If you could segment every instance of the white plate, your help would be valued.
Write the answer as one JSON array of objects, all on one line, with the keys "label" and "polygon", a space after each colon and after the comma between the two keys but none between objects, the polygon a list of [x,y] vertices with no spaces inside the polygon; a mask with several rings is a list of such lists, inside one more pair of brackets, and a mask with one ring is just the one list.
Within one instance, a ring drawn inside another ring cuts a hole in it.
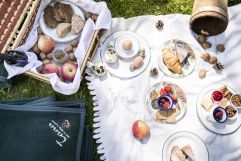
[{"label": "white plate", "polygon": [[190,132],[177,132],[168,137],[168,138],[164,144],[162,152],[162,160],[165,161],[169,161],[170,159],[171,151],[173,147],[173,146],[177,145],[178,146],[181,148],[186,145],[189,144],[191,147],[194,154],[195,159],[198,161],[208,161],[209,159],[209,153],[207,148],[205,144],[201,138],[195,134],[194,134]]},{"label": "white plate", "polygon": [[[153,119],[158,122],[162,123],[166,123],[166,121],[164,120],[158,120],[156,117],[156,115],[159,110],[152,107],[152,105],[150,97],[151,92],[154,90],[159,94],[160,89],[167,85],[171,86],[174,92],[177,92],[175,91],[179,90],[179,94],[178,97],[180,97],[184,97],[181,99],[179,98],[178,100],[178,104],[181,112],[176,118],[176,122],[180,120],[180,119],[184,117],[187,109],[188,103],[187,105],[187,100],[185,94],[181,88],[177,85],[173,83],[169,82],[160,82],[155,84],[148,90],[146,98],[147,100],[146,102],[147,110],[152,119]],[[174,108],[177,106],[175,105],[172,107]],[[175,123],[174,121],[173,123]]]},{"label": "white plate", "polygon": [[[51,37],[57,42],[68,42],[73,40],[77,38],[81,33],[77,35],[73,34],[70,31],[65,37],[61,38],[57,36],[59,35],[56,34],[56,28],[53,29],[48,27],[45,23],[44,20],[43,16],[44,12],[43,12],[40,18],[40,26],[44,34]],[[84,13],[81,8],[80,8],[72,3],[68,2],[65,2],[61,1],[61,3],[67,4],[71,5],[72,9],[73,9],[74,13],[78,15],[85,21],[85,18]]]},{"label": "white plate", "polygon": [[[186,76],[190,74],[191,74],[195,67],[196,63],[195,55],[191,47],[185,42],[181,40],[173,39],[166,42],[161,46],[161,50],[158,51],[160,51],[158,55],[158,60],[157,58],[159,68],[168,76],[176,78],[181,78]],[[189,65],[187,65],[187,64],[182,67],[183,71],[182,69],[183,73],[182,74],[178,74],[173,72],[169,70],[165,64],[164,65],[163,58],[162,49],[166,48],[170,48],[171,50],[175,52],[175,48],[178,47],[182,50],[186,50],[185,51],[190,53],[191,55],[188,59]]]},{"label": "white plate", "polygon": [[[119,56],[124,59],[128,59],[132,58],[137,55],[140,48],[140,46],[138,40],[134,37],[128,34],[124,35],[122,35],[116,39],[115,44],[115,49]],[[127,40],[127,39],[131,40],[132,44],[132,48],[130,51],[126,51],[128,50],[123,49],[122,45],[125,40]]]},{"label": "white plate", "polygon": [[[197,102],[196,109],[197,107],[197,111],[199,118],[205,127],[214,132],[220,134],[229,134],[235,131],[240,127],[241,119],[241,115],[240,110],[238,113],[238,118],[233,120],[229,119],[224,123],[222,123],[214,122],[208,119],[209,112],[208,112],[202,107],[201,102],[204,97],[208,95],[212,96],[211,95],[211,93],[216,90],[220,89],[220,87],[225,86],[222,84],[213,84],[204,88],[199,95]],[[228,87],[228,90],[234,94],[236,93],[234,90]]]},{"label": "white plate", "polygon": [[[133,32],[127,31],[120,31],[112,34],[105,40],[102,46],[100,53],[101,59],[103,63],[106,67],[109,72],[114,75],[120,78],[132,78],[139,75],[140,74],[146,69],[149,64],[151,56],[148,44],[147,43],[142,37],[137,34]],[[143,66],[139,68],[134,71],[130,71],[130,66],[133,60],[134,59],[121,59],[119,58],[116,63],[110,64],[105,61],[105,59],[104,55],[108,47],[110,42],[116,42],[114,41],[123,35],[129,35],[133,37],[139,41],[140,48],[144,48],[145,50],[145,57]]]}]

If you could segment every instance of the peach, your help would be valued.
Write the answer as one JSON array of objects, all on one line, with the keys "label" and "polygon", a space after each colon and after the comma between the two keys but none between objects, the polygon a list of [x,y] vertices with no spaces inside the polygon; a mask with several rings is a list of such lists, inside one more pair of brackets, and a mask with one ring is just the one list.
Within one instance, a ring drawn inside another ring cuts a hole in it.
[{"label": "peach", "polygon": [[58,75],[59,75],[59,71],[58,67],[54,64],[49,63],[51,64],[46,64],[42,67],[41,72],[42,74],[46,74],[55,73]]},{"label": "peach", "polygon": [[142,120],[138,120],[136,121],[135,121],[132,127],[132,132],[135,137],[142,140],[148,137],[149,137],[150,133],[150,129],[148,125],[143,121]]},{"label": "peach", "polygon": [[43,52],[48,54],[49,53],[53,51],[55,47],[56,43],[51,37],[45,35],[41,35],[39,38],[38,43],[38,48]]}]

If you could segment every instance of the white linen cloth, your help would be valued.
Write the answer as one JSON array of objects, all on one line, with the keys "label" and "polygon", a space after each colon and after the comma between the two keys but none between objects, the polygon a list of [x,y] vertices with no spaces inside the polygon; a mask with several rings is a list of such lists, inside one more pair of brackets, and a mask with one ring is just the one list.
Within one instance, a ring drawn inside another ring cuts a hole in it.
[{"label": "white linen cloth", "polygon": [[[93,13],[99,15],[95,24],[92,19],[88,19],[81,34],[78,47],[74,53],[77,59],[78,65],[80,67],[82,63],[95,30],[102,29],[110,29],[111,25],[111,14],[105,2],[95,2],[91,0],[68,0],[71,2],[81,7],[84,11]],[[52,86],[54,90],[58,92],[66,95],[70,95],[77,92],[79,88],[80,84],[82,78],[80,72],[80,68],[78,69],[73,82],[67,83],[62,82],[56,74],[46,74],[43,76],[49,77]],[[31,71],[37,73],[38,73],[36,69],[42,65],[42,62],[38,60],[35,54],[31,52],[28,52],[28,60],[29,64],[24,67],[17,67],[13,65],[9,65],[5,62],[4,64],[6,69],[8,72],[8,79],[9,79],[16,75],[21,74],[27,71]],[[21,46],[15,49],[21,51],[27,51],[32,48],[32,47],[37,41],[37,29],[39,25],[39,19],[44,9],[50,2],[50,0],[42,0],[32,29],[25,43]],[[57,48],[62,48],[67,43],[57,43]]]},{"label": "white linen cloth", "polygon": [[[241,45],[241,17],[239,16],[241,9],[241,5],[229,8],[230,21],[226,32],[217,36],[208,39],[212,44],[212,48],[208,52],[215,54],[215,48],[218,43],[223,43],[226,48],[225,52],[216,55],[225,66],[222,73],[217,73],[209,64],[204,62],[200,57],[204,50],[196,40],[196,35],[189,29],[189,15],[176,14],[161,16],[143,16],[126,19],[120,18],[114,18],[112,21],[111,33],[122,30],[126,30],[135,32],[145,38],[148,43],[151,50],[151,60],[150,64],[144,73],[132,79],[127,80],[123,80],[109,74],[103,78],[99,78],[95,76],[89,71],[90,76],[85,77],[89,81],[88,86],[93,96],[95,116],[94,120],[95,134],[94,136],[99,144],[97,151],[101,155],[101,159],[108,161],[162,161],[162,150],[164,143],[168,137],[175,132],[180,131],[190,131],[200,136],[207,146],[209,153],[209,161],[241,161],[241,128],[234,133],[229,135],[218,135],[206,129],[199,120],[196,110],[196,101],[201,90],[208,85],[215,83],[224,83],[235,89],[237,92],[241,93],[241,65]],[[186,114],[183,119],[174,124],[161,124],[151,119],[144,104],[147,89],[158,81],[170,81],[175,83],[181,87],[186,94],[189,105]],[[190,75],[184,78],[178,79],[167,77],[160,70],[158,78],[150,78],[149,74],[151,67],[157,67],[157,61],[156,57],[160,49],[161,44],[168,40],[173,38],[183,40],[191,45],[196,55],[196,66],[194,72]],[[143,143],[135,139],[132,134],[132,123],[138,119],[143,119],[149,125],[151,134],[150,138],[147,142]],[[159,19],[163,20],[165,25],[163,31],[158,31],[155,26],[155,22]],[[208,71],[205,79],[199,79],[198,72],[202,67]],[[95,56],[95,61],[100,61],[99,52]]]}]

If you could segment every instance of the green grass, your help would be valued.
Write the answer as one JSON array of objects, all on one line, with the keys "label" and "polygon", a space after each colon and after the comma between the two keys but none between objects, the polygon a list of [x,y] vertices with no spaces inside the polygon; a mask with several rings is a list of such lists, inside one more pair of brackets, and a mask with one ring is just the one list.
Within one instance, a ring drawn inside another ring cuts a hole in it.
[{"label": "green grass", "polygon": [[[79,92],[71,96],[64,96],[53,91],[50,85],[41,82],[33,79],[26,76],[18,76],[14,81],[12,89],[0,89],[0,100],[14,99],[34,97],[47,96],[56,96],[58,100],[71,100],[82,99],[86,100],[87,106],[87,121],[86,119],[87,124],[92,125],[93,123],[93,112],[92,108],[93,108],[92,104],[93,102],[89,93],[85,80],[82,81],[81,86]],[[164,14],[177,13],[190,14],[192,10],[193,0],[106,0],[108,6],[112,13],[112,17],[125,17],[125,18],[142,15],[157,15]],[[241,0],[230,0],[228,5],[233,5],[241,3]],[[95,153],[94,158],[95,161],[99,161],[99,156]]]}]

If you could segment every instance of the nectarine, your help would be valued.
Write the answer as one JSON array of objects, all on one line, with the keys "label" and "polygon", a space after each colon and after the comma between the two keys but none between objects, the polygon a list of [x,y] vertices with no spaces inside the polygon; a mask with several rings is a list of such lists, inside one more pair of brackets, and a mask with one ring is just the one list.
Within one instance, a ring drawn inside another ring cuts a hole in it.
[{"label": "nectarine", "polygon": [[58,67],[54,64],[49,63],[51,64],[46,64],[42,67],[41,72],[42,74],[46,74],[55,73],[58,75],[59,75],[59,71]]},{"label": "nectarine", "polygon": [[135,137],[142,140],[146,138],[150,135],[150,129],[148,125],[143,121],[142,120],[139,120],[135,121],[132,127],[132,132]]}]

